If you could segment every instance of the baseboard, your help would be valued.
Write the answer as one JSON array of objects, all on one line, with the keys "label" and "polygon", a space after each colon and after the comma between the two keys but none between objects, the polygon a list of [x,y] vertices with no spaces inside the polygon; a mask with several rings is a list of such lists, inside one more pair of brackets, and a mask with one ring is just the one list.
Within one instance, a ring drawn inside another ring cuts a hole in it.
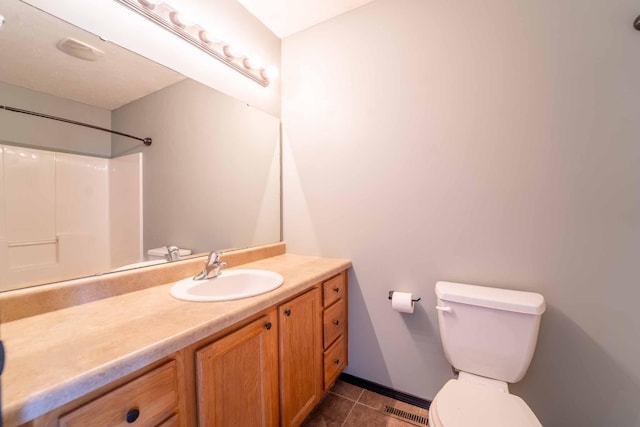
[{"label": "baseboard", "polygon": [[345,382],[374,392],[412,405],[426,409],[429,409],[431,401],[408,394],[355,376],[345,373],[341,373],[338,379]]}]

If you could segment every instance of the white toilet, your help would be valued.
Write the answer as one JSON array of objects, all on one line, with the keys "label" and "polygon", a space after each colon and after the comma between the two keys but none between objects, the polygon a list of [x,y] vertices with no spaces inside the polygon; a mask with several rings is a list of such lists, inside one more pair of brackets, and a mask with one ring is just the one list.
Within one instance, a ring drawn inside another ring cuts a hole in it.
[{"label": "white toilet", "polygon": [[541,316],[545,309],[545,302],[541,294],[447,282],[437,282],[436,287],[438,317],[441,337],[446,359],[459,373],[458,378],[448,381],[433,399],[429,412],[429,426],[437,427],[542,427],[541,423],[522,399],[509,393],[508,384],[517,382],[523,378],[529,366],[535,350]]}]

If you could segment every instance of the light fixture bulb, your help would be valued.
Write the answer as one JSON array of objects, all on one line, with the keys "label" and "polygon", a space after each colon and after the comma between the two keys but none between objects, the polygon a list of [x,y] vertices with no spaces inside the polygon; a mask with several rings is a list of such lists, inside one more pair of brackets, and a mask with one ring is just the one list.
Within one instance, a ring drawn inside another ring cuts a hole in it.
[{"label": "light fixture bulb", "polygon": [[0,15],[0,28],[2,27],[5,22],[5,20],[4,16]]},{"label": "light fixture bulb", "polygon": [[230,45],[225,45],[223,48],[223,54],[229,58],[238,58],[242,56],[243,56],[240,50],[240,49]]},{"label": "light fixture bulb", "polygon": [[200,40],[203,42],[208,44],[213,43],[219,43],[219,40],[214,37],[213,38],[209,32],[205,30],[201,30],[198,35]]},{"label": "light fixture bulb", "polygon": [[177,26],[184,28],[188,27],[193,25],[193,21],[191,20],[186,16],[182,13],[176,11],[172,11],[169,16],[172,23]]},{"label": "light fixture bulb", "polygon": [[161,0],[138,0],[138,2],[148,9],[152,9],[157,5],[161,3]]},{"label": "light fixture bulb", "polygon": [[260,70],[260,73],[262,77],[268,80],[271,80],[277,78],[279,74],[278,69],[275,67],[267,67]]},{"label": "light fixture bulb", "polygon": [[258,56],[253,56],[251,57],[245,57],[243,60],[243,65],[248,69],[258,70],[258,69],[262,68],[262,61],[260,57]]}]

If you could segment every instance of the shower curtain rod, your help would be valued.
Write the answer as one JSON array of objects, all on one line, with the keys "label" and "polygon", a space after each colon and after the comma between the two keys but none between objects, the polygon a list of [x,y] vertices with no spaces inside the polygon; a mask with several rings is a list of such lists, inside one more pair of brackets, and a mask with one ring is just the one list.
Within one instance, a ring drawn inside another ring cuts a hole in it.
[{"label": "shower curtain rod", "polygon": [[0,105],[0,109],[34,116],[54,120],[85,127],[110,133],[118,135],[137,140],[143,142],[145,146],[150,146],[152,143],[152,139],[148,137],[146,138],[140,138],[135,136],[120,132],[97,126],[81,122],[45,114],[22,109],[12,107],[8,106]]}]

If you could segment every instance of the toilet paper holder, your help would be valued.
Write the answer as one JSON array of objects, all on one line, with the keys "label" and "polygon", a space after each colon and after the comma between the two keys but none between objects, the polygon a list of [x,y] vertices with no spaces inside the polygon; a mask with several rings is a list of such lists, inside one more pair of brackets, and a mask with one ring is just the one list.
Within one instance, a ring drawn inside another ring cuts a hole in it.
[{"label": "toilet paper holder", "polygon": [[[392,300],[393,294],[396,291],[391,290],[390,292],[389,290],[388,299],[391,300]],[[415,299],[412,299],[412,302],[417,302],[421,300],[420,296],[419,298]]]}]

